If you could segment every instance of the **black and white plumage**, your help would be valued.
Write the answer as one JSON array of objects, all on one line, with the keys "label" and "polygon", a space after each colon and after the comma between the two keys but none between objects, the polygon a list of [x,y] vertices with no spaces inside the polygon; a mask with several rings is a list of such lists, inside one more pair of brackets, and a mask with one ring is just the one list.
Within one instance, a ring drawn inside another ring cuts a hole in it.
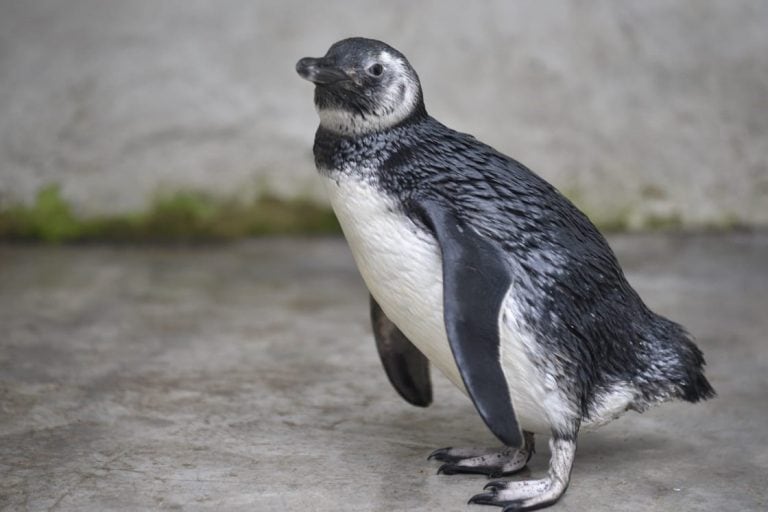
[{"label": "black and white plumage", "polygon": [[430,456],[444,462],[443,473],[477,472],[492,475],[510,474],[525,466],[533,450],[533,433],[550,434],[552,455],[548,477],[526,482],[491,482],[488,492],[472,497],[471,502],[503,506],[509,510],[530,510],[554,503],[567,488],[579,430],[603,425],[629,409],[640,411],[671,398],[695,402],[715,395],[703,374],[704,356],[681,326],[651,311],[629,284],[608,244],[586,216],[552,186],[523,165],[466,134],[456,132],[427,115],[417,74],[402,54],[380,41],[353,37],[334,44],[323,58],[303,58],[297,65],[298,74],[316,84],[315,101],[320,119],[314,149],[316,163],[359,269],[371,293],[371,313],[377,345],[389,379],[406,401],[425,407],[432,399],[427,365],[433,364],[470,397],[489,429],[506,445],[502,450],[440,449]]}]

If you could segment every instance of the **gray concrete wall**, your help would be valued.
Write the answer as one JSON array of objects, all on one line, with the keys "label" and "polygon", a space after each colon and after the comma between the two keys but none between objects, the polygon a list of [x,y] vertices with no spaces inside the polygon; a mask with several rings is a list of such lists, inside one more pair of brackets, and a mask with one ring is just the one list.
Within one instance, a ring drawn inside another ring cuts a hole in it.
[{"label": "gray concrete wall", "polygon": [[364,35],[386,40],[406,53],[422,77],[428,110],[451,126],[474,134],[522,161],[556,184],[595,217],[624,219],[637,226],[655,217],[679,218],[689,225],[730,223],[768,224],[768,2],[761,0],[527,1],[466,2],[208,1],[170,0],[0,0],[0,202],[29,201],[40,186],[56,182],[81,212],[92,214],[143,209],[158,191],[201,189],[247,197],[265,186],[281,194],[321,196],[316,186],[310,150],[316,122],[310,85],[298,79],[292,68],[300,56],[322,54],[332,42],[347,35]]}]

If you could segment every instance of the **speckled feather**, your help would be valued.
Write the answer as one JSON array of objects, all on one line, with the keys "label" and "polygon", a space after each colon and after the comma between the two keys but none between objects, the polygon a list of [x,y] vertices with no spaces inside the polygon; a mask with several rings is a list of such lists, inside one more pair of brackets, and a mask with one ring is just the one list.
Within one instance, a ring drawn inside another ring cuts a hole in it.
[{"label": "speckled feather", "polygon": [[628,382],[639,391],[632,406],[641,411],[650,404],[674,397],[694,402],[715,394],[702,373],[704,357],[681,326],[649,310],[627,281],[612,250],[590,220],[552,186],[523,165],[466,134],[449,129],[420,109],[399,125],[385,131],[346,138],[321,127],[317,132],[314,150],[318,169],[367,169],[366,179],[398,201],[404,213],[422,223],[412,206],[423,198],[441,199],[452,205],[458,217],[507,252],[513,271],[513,285],[522,304],[524,319],[557,371],[555,379],[587,420],[593,405],[617,385]]}]

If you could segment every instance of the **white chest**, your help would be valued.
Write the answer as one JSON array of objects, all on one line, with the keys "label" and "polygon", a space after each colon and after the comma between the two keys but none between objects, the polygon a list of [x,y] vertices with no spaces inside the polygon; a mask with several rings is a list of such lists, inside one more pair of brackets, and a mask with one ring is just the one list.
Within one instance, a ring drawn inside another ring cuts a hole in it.
[{"label": "white chest", "polygon": [[[443,315],[442,261],[436,241],[397,209],[394,201],[362,179],[346,175],[337,180],[325,178],[331,203],[344,232],[359,270],[369,290],[384,312],[436,367],[460,389],[466,393],[448,342]],[[511,289],[502,307],[503,313],[500,317],[500,361],[506,377],[509,391],[521,425],[529,431],[548,432],[549,426],[557,422],[548,417],[547,407],[557,414],[562,407],[559,393],[544,381],[531,365],[528,356],[531,350],[535,350],[534,342],[517,321],[509,321],[518,315],[513,293]]]},{"label": "white chest", "polygon": [[433,239],[419,228],[406,216],[397,210],[393,201],[362,179],[345,176],[336,181],[326,178],[326,187],[333,207],[350,247],[359,270],[368,288],[385,313],[422,352],[460,389],[464,388],[448,344],[443,318],[442,265],[438,247]]}]

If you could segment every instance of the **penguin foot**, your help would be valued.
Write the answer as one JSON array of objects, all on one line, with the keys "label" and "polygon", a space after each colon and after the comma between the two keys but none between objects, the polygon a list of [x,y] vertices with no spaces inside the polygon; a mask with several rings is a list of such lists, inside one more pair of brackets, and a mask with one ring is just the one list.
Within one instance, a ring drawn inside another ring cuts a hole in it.
[{"label": "penguin foot", "polygon": [[429,455],[428,460],[433,459],[444,462],[436,473],[449,475],[465,473],[483,474],[491,478],[514,474],[524,468],[534,452],[534,443],[533,434],[529,432],[524,432],[525,444],[522,449],[505,449],[501,450],[484,448],[444,448],[436,450]]},{"label": "penguin foot", "polygon": [[552,453],[548,478],[512,482],[494,481],[487,484],[484,489],[491,491],[475,495],[470,499],[469,503],[499,506],[506,512],[536,510],[554,504],[563,494],[568,486],[572,464],[575,453],[575,442],[571,440],[553,439],[549,442]]}]

